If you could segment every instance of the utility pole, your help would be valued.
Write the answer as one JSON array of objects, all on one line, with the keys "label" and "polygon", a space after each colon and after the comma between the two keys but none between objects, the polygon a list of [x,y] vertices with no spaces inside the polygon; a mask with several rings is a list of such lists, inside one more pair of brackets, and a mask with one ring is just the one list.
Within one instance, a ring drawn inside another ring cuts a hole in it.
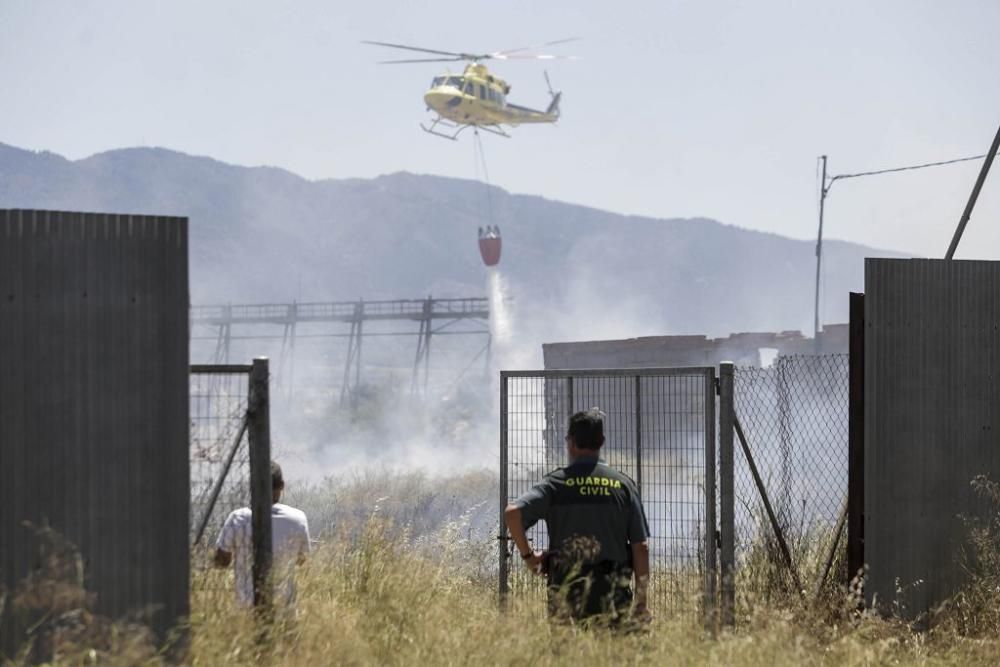
[{"label": "utility pole", "polygon": [[819,206],[819,222],[816,249],[816,276],[814,318],[814,337],[817,341],[821,329],[820,316],[820,287],[823,229],[825,201],[833,184],[839,180],[896,173],[950,165],[986,158],[982,166],[980,173],[945,258],[952,259],[994,158],[1000,148],[1000,128],[987,154],[877,170],[827,176],[827,155],[821,156],[822,170]]},{"label": "utility pole", "polygon": [[986,156],[968,201],[946,254],[945,259],[950,260],[952,259],[977,201],[979,194],[989,172],[996,153],[1000,150],[1000,128],[997,133]]},{"label": "utility pole", "polygon": [[814,341],[818,342],[818,335],[821,327],[820,318],[820,290],[821,268],[824,209],[825,199],[828,191],[827,180],[827,155],[821,155],[822,167],[821,186],[819,206],[819,217],[818,232],[816,248],[816,266],[815,289],[814,312]]}]

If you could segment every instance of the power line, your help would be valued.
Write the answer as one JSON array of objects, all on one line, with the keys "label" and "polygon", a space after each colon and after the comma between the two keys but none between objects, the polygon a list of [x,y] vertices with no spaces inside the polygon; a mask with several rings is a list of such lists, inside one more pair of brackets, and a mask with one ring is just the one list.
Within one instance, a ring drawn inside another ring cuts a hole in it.
[{"label": "power line", "polygon": [[986,154],[954,159],[893,168],[847,174],[837,175],[827,178],[830,185],[837,180],[899,172],[922,169],[931,167],[944,166],[959,163],[983,159],[988,155]]},{"label": "power line", "polygon": [[[986,154],[885,169],[868,171],[830,176],[826,176],[826,156],[821,156],[822,172],[820,179],[819,206],[819,223],[816,248],[816,268],[814,310],[814,335],[817,339],[821,328],[820,317],[821,280],[823,276],[821,271],[823,236],[824,202],[835,181],[861,177],[888,174],[955,164],[982,159],[1000,154],[997,146],[1000,141],[1000,130],[997,136],[994,144]],[[967,218],[963,215],[963,220],[960,224],[952,246],[956,245]],[[992,157],[989,162],[984,163],[984,171],[988,170]],[[977,196],[981,181],[974,192],[973,197]],[[951,258],[954,249],[950,248],[947,258]]]}]

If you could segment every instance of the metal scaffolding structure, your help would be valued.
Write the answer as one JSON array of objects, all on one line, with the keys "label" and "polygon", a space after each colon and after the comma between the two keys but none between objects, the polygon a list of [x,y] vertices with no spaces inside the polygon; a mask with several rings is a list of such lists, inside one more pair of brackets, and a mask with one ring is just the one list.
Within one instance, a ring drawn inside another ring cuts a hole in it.
[{"label": "metal scaffolding structure", "polygon": [[[228,364],[233,340],[281,340],[281,354],[275,372],[277,383],[290,392],[293,384],[296,339],[302,338],[347,338],[347,350],[343,370],[340,397],[342,404],[350,401],[362,383],[362,351],[365,338],[389,336],[415,336],[417,340],[411,380],[411,392],[420,393],[427,389],[430,374],[431,342],[434,335],[483,335],[487,337],[484,350],[489,351],[489,301],[487,297],[464,298],[434,298],[430,296],[424,299],[328,302],[191,306],[192,340],[215,340],[215,347],[212,363]],[[417,330],[373,331],[364,323],[374,321],[417,322]],[[304,335],[299,330],[304,323],[330,323],[341,326],[331,331]],[[209,328],[211,335],[195,335],[194,327]],[[454,325],[461,322],[473,322],[474,328],[455,329]],[[281,327],[280,333],[266,330],[267,326]]]}]

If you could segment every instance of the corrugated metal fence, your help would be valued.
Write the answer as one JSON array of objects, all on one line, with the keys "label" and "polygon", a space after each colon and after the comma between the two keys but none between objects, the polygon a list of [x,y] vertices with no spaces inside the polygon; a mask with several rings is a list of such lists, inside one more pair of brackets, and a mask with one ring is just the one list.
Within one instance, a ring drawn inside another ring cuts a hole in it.
[{"label": "corrugated metal fence", "polygon": [[964,584],[969,570],[977,567],[969,541],[970,525],[995,518],[998,508],[974,489],[973,479],[983,474],[995,482],[1000,479],[1000,320],[1000,261],[867,259],[864,304],[864,557],[870,568],[865,597],[913,619],[926,615]]},{"label": "corrugated metal fence", "polygon": [[[51,578],[95,592],[94,610],[113,619],[141,610],[161,641],[188,610],[188,542],[189,460],[183,444],[188,436],[188,297],[187,220],[179,218],[0,209],[0,575],[8,596],[0,633],[3,653],[10,656],[38,618],[56,619],[61,610],[56,601],[23,598],[26,577]],[[33,627],[37,650],[44,654],[46,623]]]}]

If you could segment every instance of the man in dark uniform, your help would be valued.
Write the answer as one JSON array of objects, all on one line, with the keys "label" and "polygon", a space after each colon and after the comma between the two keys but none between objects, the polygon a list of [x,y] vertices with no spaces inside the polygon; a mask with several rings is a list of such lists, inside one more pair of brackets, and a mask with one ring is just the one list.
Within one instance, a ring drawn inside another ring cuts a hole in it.
[{"label": "man in dark uniform", "polygon": [[[647,596],[649,574],[648,525],[636,485],[630,478],[601,461],[598,454],[604,442],[604,415],[598,408],[575,413],[570,419],[566,441],[569,465],[549,473],[542,482],[507,506],[504,518],[516,548],[531,571],[548,576],[550,614],[580,620],[602,615],[614,624],[628,617],[633,600],[630,579],[635,578],[634,613],[640,619],[648,619]],[[524,532],[542,518],[546,521],[550,548],[547,552],[533,551]]]}]

